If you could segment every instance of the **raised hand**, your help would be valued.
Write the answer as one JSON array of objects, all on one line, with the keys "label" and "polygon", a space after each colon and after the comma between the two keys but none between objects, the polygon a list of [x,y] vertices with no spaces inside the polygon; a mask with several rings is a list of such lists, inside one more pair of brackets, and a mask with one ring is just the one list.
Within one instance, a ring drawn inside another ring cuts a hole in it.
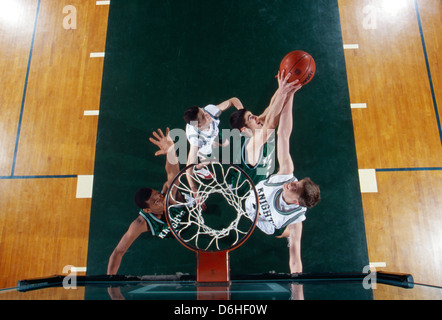
[{"label": "raised hand", "polygon": [[286,76],[285,74],[285,70],[281,70],[283,71],[278,71],[277,80],[278,78],[279,91],[280,89],[281,93],[288,94],[293,94],[297,91],[301,89],[302,85],[299,83],[299,79],[292,82],[288,82],[289,79],[291,75],[290,71]]},{"label": "raised hand", "polygon": [[174,144],[172,140],[169,136],[169,128],[166,128],[166,134],[164,135],[161,129],[157,129],[157,132],[153,131],[153,137],[149,137],[149,141],[154,144],[159,148],[159,150],[155,152],[155,156],[164,155],[166,155],[170,149],[171,148],[173,148]]}]

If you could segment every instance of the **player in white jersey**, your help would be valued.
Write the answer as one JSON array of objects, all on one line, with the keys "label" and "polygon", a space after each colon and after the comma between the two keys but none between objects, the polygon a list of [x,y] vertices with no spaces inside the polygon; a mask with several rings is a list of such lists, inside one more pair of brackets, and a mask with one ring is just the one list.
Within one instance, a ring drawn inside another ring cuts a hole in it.
[{"label": "player in white jersey", "polygon": [[[305,219],[305,214],[308,208],[314,207],[320,200],[320,192],[319,187],[308,178],[298,181],[293,174],[294,170],[294,166],[292,158],[290,154],[290,137],[293,127],[293,102],[294,92],[291,92],[285,102],[280,116],[279,125],[277,132],[277,155],[279,166],[278,172],[267,179],[260,182],[255,186],[259,196],[259,215],[257,227],[265,233],[271,235],[288,238],[290,258],[289,265],[291,273],[302,273],[301,246],[302,223]],[[246,205],[247,211],[252,219],[256,204],[253,199],[248,199]]]},{"label": "player in white jersey", "polygon": [[[222,112],[223,112],[231,107],[234,107],[239,110],[244,108],[239,98],[233,97],[217,105],[210,104],[203,108],[195,106],[187,109],[184,114],[184,119],[186,123],[186,136],[190,145],[190,149],[188,154],[187,165],[198,163],[200,160],[204,160],[210,158],[214,147],[225,146],[222,142],[219,127],[220,122],[219,118]],[[194,166],[194,172],[203,178],[210,178],[209,172],[202,167]],[[193,180],[189,178],[189,184],[193,191],[196,192],[194,185]],[[187,173],[191,175],[192,171]]]},{"label": "player in white jersey", "polygon": [[[257,223],[257,227],[265,233],[270,235],[281,236],[288,225],[304,221],[307,208],[296,204],[287,203],[282,196],[284,185],[285,184],[299,181],[292,175],[286,175],[276,174],[265,180],[259,182],[255,187],[258,193],[260,208],[260,214]],[[246,212],[255,213],[256,205],[254,199],[251,197],[246,200]],[[249,214],[249,215],[253,221],[255,215]]]},{"label": "player in white jersey", "polygon": [[203,159],[207,158],[211,155],[213,146],[216,146],[219,141],[219,125],[220,121],[219,118],[222,112],[233,106],[238,110],[243,109],[243,106],[241,102],[238,98],[231,98],[217,105],[210,104],[203,108],[195,106],[187,109],[184,114],[184,119],[186,123],[186,136],[191,146],[188,157],[188,164],[192,164],[197,163],[198,158]]}]

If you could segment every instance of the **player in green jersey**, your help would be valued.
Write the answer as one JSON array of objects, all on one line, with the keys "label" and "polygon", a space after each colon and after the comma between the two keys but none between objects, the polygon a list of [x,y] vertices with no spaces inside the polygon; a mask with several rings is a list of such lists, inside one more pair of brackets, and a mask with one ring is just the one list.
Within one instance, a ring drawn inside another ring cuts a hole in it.
[{"label": "player in green jersey", "polygon": [[277,77],[279,86],[272,98],[269,105],[259,117],[246,109],[239,110],[231,114],[230,121],[232,129],[238,129],[241,133],[241,153],[238,165],[250,176],[255,185],[260,181],[269,177],[275,171],[275,130],[278,125],[282,111],[287,104],[293,101],[290,97],[302,87],[297,81],[289,83],[288,80],[291,74],[284,75],[284,70],[281,74],[279,71]]},{"label": "player in green jersey", "polygon": [[[167,155],[166,160],[165,168],[167,175],[167,179],[161,192],[148,188],[142,188],[137,191],[134,198],[135,204],[140,208],[139,215],[130,225],[127,231],[123,236],[110,256],[107,271],[107,275],[116,275],[124,255],[132,244],[142,233],[149,232],[154,236],[161,238],[171,237],[172,234],[165,220],[164,207],[165,193],[168,189],[171,183],[180,170],[178,161],[173,142],[169,136],[169,129],[167,128],[165,135],[159,128],[149,140],[160,149],[154,155]],[[179,220],[183,218],[188,212],[183,208],[175,207],[172,211],[173,218]],[[179,201],[183,200],[183,195],[176,191],[173,197]]]}]

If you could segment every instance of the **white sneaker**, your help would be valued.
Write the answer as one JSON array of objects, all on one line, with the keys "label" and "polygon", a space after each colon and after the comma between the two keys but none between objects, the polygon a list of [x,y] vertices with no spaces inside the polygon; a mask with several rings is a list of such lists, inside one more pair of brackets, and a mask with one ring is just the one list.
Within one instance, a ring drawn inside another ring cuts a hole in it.
[{"label": "white sneaker", "polygon": [[199,177],[203,179],[209,179],[213,178],[213,176],[211,172],[205,168],[197,169],[194,166],[194,173]]}]

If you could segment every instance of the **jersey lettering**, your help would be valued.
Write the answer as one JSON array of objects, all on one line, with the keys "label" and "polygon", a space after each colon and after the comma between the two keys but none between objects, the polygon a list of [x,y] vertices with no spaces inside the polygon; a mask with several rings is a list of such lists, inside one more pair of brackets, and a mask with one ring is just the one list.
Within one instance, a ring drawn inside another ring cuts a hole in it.
[{"label": "jersey lettering", "polygon": [[258,196],[261,209],[261,214],[269,221],[275,226],[271,213],[271,208],[267,201],[264,191],[264,188],[262,187],[260,188],[258,188]]}]

